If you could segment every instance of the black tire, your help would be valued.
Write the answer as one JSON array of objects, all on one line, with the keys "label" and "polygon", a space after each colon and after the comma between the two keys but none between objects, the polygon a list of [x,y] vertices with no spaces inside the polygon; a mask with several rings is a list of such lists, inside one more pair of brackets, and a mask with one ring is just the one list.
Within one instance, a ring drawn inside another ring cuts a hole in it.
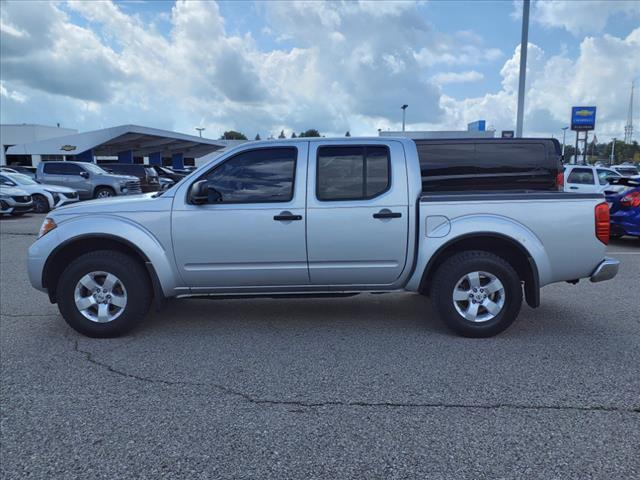
[{"label": "black tire", "polygon": [[32,195],[34,206],[34,213],[46,213],[50,211],[48,199],[44,196],[39,194]]},{"label": "black tire", "polygon": [[110,187],[97,187],[94,191],[94,197],[95,199],[102,198],[107,198],[115,196],[115,191]]},{"label": "black tire", "polygon": [[[485,251],[466,251],[454,255],[445,261],[438,269],[433,278],[431,293],[432,302],[436,311],[447,326],[459,334],[466,337],[480,338],[493,336],[503,331],[513,323],[520,311],[523,295],[521,282],[517,273],[511,265],[501,257]],[[502,284],[504,288],[504,303],[499,313],[489,320],[478,322],[474,322],[466,318],[457,310],[453,300],[454,291],[460,279],[472,272],[486,272],[496,277]]]},{"label": "black tire", "polygon": [[[146,315],[149,309],[152,296],[152,290],[149,277],[144,267],[138,260],[118,251],[108,250],[99,250],[82,255],[70,263],[58,280],[57,291],[58,307],[66,322],[75,330],[89,337],[106,338],[119,336],[126,333],[135,327]],[[98,323],[85,317],[76,306],[74,296],[76,286],[82,277],[95,270],[113,274],[120,280],[127,292],[127,300],[122,312],[118,317],[111,321],[103,323]]]}]

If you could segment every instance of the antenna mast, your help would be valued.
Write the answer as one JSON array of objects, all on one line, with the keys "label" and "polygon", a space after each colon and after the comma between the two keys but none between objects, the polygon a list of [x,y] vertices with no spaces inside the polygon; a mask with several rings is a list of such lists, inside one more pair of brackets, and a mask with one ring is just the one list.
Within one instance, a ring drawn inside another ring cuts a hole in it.
[{"label": "antenna mast", "polygon": [[633,135],[633,107],[634,85],[634,81],[632,81],[630,98],[629,105],[627,122],[624,128],[624,133],[625,135],[624,140],[625,144],[631,144]]}]

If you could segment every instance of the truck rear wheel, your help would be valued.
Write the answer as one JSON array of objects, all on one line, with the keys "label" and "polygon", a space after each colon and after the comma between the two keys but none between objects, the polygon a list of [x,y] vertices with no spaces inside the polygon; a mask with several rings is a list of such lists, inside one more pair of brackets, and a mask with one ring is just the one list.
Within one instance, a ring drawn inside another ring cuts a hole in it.
[{"label": "truck rear wheel", "polygon": [[85,254],[72,261],[59,278],[57,292],[59,310],[67,323],[78,332],[91,337],[113,337],[121,335],[131,330],[143,319],[148,311],[152,295],[152,291],[148,275],[141,263],[128,255],[117,251],[102,250]]},{"label": "truck rear wheel", "polygon": [[431,296],[435,309],[446,325],[457,333],[467,337],[488,337],[500,333],[512,324],[520,310],[523,296],[521,282],[517,273],[509,263],[497,255],[483,251],[467,251],[456,254],[445,261],[438,269],[433,279]]}]

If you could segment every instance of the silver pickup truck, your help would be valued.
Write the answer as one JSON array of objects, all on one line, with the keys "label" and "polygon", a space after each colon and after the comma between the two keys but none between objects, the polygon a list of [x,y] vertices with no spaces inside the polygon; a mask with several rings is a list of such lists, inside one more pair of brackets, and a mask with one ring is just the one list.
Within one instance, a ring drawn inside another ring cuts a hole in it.
[{"label": "silver pickup truck", "polygon": [[421,190],[421,174],[415,142],[401,138],[318,139],[249,142],[224,153],[162,193],[91,201],[55,210],[45,218],[38,238],[28,251],[28,273],[34,287],[47,293],[72,328],[94,338],[124,334],[144,318],[152,302],[160,306],[165,298],[181,296],[237,296],[346,295],[364,292],[417,292],[431,297],[435,309],[446,324],[461,335],[476,337],[493,336],[508,327],[517,317],[524,297],[531,307],[539,306],[539,288],[550,283],[590,278],[594,283],[616,276],[618,261],[604,257],[609,235],[609,212],[602,195],[546,192],[466,192],[430,194]]}]

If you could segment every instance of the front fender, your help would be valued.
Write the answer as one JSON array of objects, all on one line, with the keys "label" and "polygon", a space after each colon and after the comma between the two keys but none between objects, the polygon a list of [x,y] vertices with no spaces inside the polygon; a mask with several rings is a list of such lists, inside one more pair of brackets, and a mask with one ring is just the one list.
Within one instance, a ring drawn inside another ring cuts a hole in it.
[{"label": "front fender", "polygon": [[33,286],[44,291],[43,280],[43,275],[47,261],[58,250],[75,241],[92,238],[109,238],[127,244],[143,256],[145,260],[152,264],[161,288],[166,297],[175,295],[179,277],[176,271],[172,254],[152,232],[132,220],[115,215],[94,213],[89,217],[84,215],[61,221],[56,228],[38,240],[28,249],[28,271],[30,280]]},{"label": "front fender", "polygon": [[504,216],[487,214],[471,214],[449,219],[445,217],[441,217],[433,224],[438,225],[427,232],[428,217],[420,223],[420,239],[415,271],[407,284],[406,290],[419,291],[422,276],[430,261],[444,248],[458,240],[471,236],[496,235],[509,239],[521,246],[534,261],[538,271],[540,285],[548,284],[552,274],[549,258],[543,245],[538,237],[524,225]]}]

